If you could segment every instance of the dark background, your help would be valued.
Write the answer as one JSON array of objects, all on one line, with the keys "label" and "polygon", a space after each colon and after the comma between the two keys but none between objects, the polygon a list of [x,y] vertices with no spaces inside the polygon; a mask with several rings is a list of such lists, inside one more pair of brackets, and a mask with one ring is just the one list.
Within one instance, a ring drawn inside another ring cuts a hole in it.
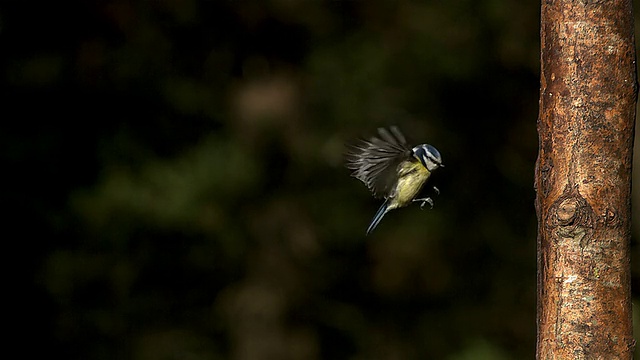
[{"label": "dark background", "polygon": [[[539,85],[539,1],[485,0],[366,2],[303,1],[105,0],[101,1],[5,1],[0,5],[1,155],[6,167],[0,201],[5,205],[7,274],[20,288],[4,295],[17,303],[7,310],[19,319],[9,332],[28,342],[19,348],[24,359],[42,352],[67,359],[532,359],[535,351],[536,247],[533,176],[537,147],[536,123]],[[395,123],[416,143],[427,142],[439,148],[446,166],[432,178],[441,191],[433,211],[415,206],[389,213],[370,238],[363,234],[380,203],[342,165],[343,143]],[[632,245],[634,282],[640,277],[637,239],[640,229],[636,221]],[[639,187],[634,187],[634,214],[639,214]],[[636,320],[640,303],[637,285],[634,289]]]}]

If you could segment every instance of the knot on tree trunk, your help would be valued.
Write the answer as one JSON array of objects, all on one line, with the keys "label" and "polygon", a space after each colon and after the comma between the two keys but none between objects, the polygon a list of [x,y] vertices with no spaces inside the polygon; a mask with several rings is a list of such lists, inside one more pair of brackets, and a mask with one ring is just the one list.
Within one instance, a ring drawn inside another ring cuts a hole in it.
[{"label": "knot on tree trunk", "polygon": [[556,233],[560,238],[576,240],[581,247],[584,247],[590,240],[593,228],[593,209],[586,200],[579,192],[577,183],[572,186],[567,184],[563,193],[551,206],[548,213],[547,227],[554,229]]}]

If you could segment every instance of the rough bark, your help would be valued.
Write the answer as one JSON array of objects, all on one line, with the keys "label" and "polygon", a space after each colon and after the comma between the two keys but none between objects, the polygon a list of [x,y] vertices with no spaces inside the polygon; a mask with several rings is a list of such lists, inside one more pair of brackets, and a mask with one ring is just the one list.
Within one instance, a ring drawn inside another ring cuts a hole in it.
[{"label": "rough bark", "polygon": [[536,208],[538,219],[538,318],[537,359],[631,359],[635,344],[632,334],[630,283],[631,177],[633,139],[637,90],[633,17],[631,0],[590,1],[551,0],[542,2],[541,23],[541,76],[540,111],[538,120],[539,154],[536,166]]}]

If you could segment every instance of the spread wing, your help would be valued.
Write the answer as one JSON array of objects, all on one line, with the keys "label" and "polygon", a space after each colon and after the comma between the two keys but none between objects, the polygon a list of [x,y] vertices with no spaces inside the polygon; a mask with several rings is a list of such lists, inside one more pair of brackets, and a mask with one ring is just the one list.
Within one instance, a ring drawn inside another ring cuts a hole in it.
[{"label": "spread wing", "polygon": [[364,183],[377,198],[388,198],[397,177],[396,171],[397,167],[400,163],[411,155],[411,149],[408,145],[404,136],[397,127],[393,126],[388,129],[382,128],[378,129],[378,137],[372,137],[368,140],[362,140],[357,144],[351,145],[346,157],[346,168],[353,170],[351,175]]}]

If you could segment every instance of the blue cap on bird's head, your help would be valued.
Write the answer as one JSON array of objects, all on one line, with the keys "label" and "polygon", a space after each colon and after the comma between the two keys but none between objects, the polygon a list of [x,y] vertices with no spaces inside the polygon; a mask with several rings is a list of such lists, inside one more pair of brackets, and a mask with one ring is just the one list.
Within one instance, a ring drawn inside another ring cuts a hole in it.
[{"label": "blue cap on bird's head", "polygon": [[432,171],[439,167],[443,167],[441,156],[438,150],[434,147],[428,144],[423,144],[416,146],[412,149],[414,157],[418,159],[427,170]]}]

